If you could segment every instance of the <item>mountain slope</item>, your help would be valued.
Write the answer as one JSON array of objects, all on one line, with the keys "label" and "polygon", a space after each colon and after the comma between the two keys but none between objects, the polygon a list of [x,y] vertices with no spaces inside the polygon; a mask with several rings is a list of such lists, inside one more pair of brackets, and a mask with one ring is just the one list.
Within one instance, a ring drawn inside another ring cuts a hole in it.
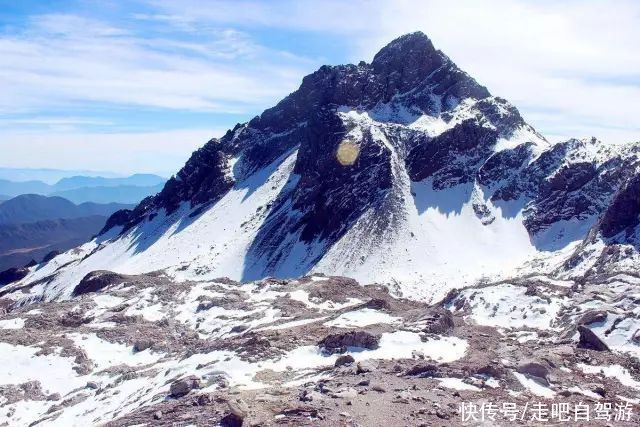
[{"label": "mountain slope", "polygon": [[73,248],[86,242],[96,235],[103,226],[107,218],[101,214],[81,217],[62,219],[51,219],[19,224],[0,224],[0,271],[13,267],[22,267],[32,260],[40,261],[52,251],[63,252]]},{"label": "mountain slope", "polygon": [[[467,425],[460,404],[477,409],[487,402],[510,402],[518,408],[548,407],[560,400],[573,408],[612,400],[623,409],[618,421],[594,420],[589,426],[637,426],[634,406],[640,387],[637,299],[640,283],[638,276],[619,274],[581,282],[552,280],[542,275],[462,290],[436,305],[392,297],[383,286],[364,286],[349,278],[320,276],[242,283],[226,280],[176,282],[162,274],[127,275],[98,271],[85,278],[74,290],[74,299],[25,306],[9,305],[9,313],[0,313],[0,374],[0,423],[16,426],[43,425],[173,426],[178,425],[365,425],[378,426]],[[534,408],[517,425],[541,425]],[[492,421],[505,419],[498,425],[514,425],[509,416],[498,412]],[[0,303],[9,304],[11,295],[0,288]]]},{"label": "mountain slope", "polygon": [[49,184],[39,181],[12,181],[0,178],[0,194],[6,194],[13,197],[25,194],[37,194],[63,197],[77,203],[91,202],[98,203],[119,203],[134,204],[139,202],[146,197],[158,193],[166,180],[160,176],[148,174],[137,174],[124,178],[116,178],[81,176],[65,177],[54,184]]},{"label": "mountain slope", "polygon": [[49,197],[32,194],[28,194],[15,197],[6,201],[0,206],[0,225],[26,223],[44,220],[68,218],[75,218],[95,215],[104,216],[109,216],[117,210],[129,207],[124,204],[113,203],[105,204],[89,203],[84,203],[77,205],[64,198],[58,197]]},{"label": "mountain slope", "polygon": [[0,271],[12,267],[20,267],[33,260],[41,261],[45,255],[53,251],[63,252],[88,241],[102,229],[108,217],[118,210],[131,206],[113,203],[107,204],[85,203],[78,205],[59,197],[49,197],[30,194],[15,197],[0,204]]},{"label": "mountain slope", "polygon": [[33,294],[44,292],[47,298],[69,297],[73,287],[90,271],[107,269],[123,273],[142,273],[161,269],[178,279],[211,279],[222,276],[247,281],[269,276],[294,277],[311,272],[326,272],[389,285],[393,290],[427,300],[441,298],[449,289],[484,279],[519,274],[546,262],[561,274],[573,274],[572,265],[564,264],[589,234],[606,246],[595,228],[622,187],[639,171],[638,144],[611,145],[592,139],[567,141],[553,146],[527,124],[513,105],[494,95],[461,70],[422,33],[412,33],[393,41],[376,55],[371,64],[324,66],[304,79],[299,89],[249,122],[240,125],[199,149],[157,195],[144,200],[133,210],[119,212],[110,219],[104,235],[63,258],[31,274],[22,283],[31,283],[48,277],[47,284],[37,286]]}]

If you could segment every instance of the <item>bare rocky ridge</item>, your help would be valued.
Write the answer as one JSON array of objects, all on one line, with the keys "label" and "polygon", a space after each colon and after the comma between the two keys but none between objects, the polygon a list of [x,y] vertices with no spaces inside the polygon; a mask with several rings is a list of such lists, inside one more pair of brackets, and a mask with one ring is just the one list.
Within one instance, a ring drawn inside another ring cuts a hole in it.
[{"label": "bare rocky ridge", "polygon": [[[172,426],[182,422],[194,425],[434,425],[461,425],[460,403],[546,402],[591,403],[633,401],[640,390],[640,340],[634,308],[640,285],[638,276],[620,275],[582,283],[559,282],[540,276],[455,291],[440,304],[432,305],[393,297],[378,285],[363,286],[348,278],[316,276],[289,281],[267,280],[245,285],[228,280],[176,283],[162,275],[125,276],[97,271],[92,277],[101,279],[101,288],[66,301],[19,306],[9,300],[1,301],[7,312],[0,319],[0,344],[16,381],[2,377],[0,406],[4,425],[56,425],[87,424]],[[608,348],[584,346],[580,328],[585,328]],[[45,359],[50,367],[44,372],[37,369]],[[615,425],[636,425],[639,413],[631,421]],[[595,420],[591,425],[609,425]]]}]

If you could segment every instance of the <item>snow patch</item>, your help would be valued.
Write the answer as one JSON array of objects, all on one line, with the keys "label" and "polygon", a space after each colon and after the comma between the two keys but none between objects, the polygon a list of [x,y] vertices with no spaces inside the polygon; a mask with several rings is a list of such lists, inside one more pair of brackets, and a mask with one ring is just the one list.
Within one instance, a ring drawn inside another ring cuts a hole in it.
[{"label": "snow patch", "polygon": [[12,319],[0,320],[0,329],[6,329],[4,330],[13,329],[20,329],[24,328],[25,320],[21,318],[16,318]]},{"label": "snow patch", "polygon": [[110,342],[100,338],[95,334],[83,334],[75,333],[67,335],[75,344],[86,352],[88,357],[95,365],[97,370],[101,370],[121,364],[132,366],[141,366],[157,362],[163,355],[159,353],[153,353],[148,349],[134,354],[132,346]]},{"label": "snow patch", "polygon": [[517,372],[512,373],[521,384],[523,386],[533,394],[539,396],[547,398],[552,398],[555,396],[555,392],[547,387],[540,384],[536,381],[522,374]]},{"label": "snow patch", "polygon": [[362,327],[378,323],[391,324],[398,322],[401,318],[390,316],[389,314],[376,310],[368,308],[364,308],[358,310],[345,313],[333,320],[324,323],[324,325],[329,326],[345,328],[353,328]]}]

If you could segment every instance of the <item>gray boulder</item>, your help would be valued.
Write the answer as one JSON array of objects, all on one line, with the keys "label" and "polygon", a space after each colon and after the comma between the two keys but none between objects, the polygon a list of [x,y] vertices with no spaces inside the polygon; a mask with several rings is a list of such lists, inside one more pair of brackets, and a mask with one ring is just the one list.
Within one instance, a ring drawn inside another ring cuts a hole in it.
[{"label": "gray boulder", "polygon": [[577,328],[579,333],[579,340],[578,347],[588,349],[599,351],[610,351],[609,347],[590,329],[580,324]]},{"label": "gray boulder", "polygon": [[533,379],[545,385],[549,385],[548,384],[549,369],[544,365],[540,363],[533,361],[526,361],[517,366],[516,371]]},{"label": "gray boulder", "polygon": [[327,335],[324,339],[320,341],[318,345],[330,353],[345,353],[348,347],[355,347],[369,349],[378,349],[380,337],[365,331],[349,331]]},{"label": "gray boulder", "polygon": [[342,355],[337,358],[334,365],[336,367],[351,364],[356,360],[350,355]]},{"label": "gray boulder", "polygon": [[190,391],[201,388],[201,383],[198,377],[192,375],[173,382],[170,387],[170,396],[177,398],[187,395]]}]

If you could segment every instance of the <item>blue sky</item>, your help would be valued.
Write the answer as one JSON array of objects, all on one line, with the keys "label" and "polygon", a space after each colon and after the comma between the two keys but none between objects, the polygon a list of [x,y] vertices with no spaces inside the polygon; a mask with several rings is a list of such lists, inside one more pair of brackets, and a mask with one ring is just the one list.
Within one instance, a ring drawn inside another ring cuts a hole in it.
[{"label": "blue sky", "polygon": [[297,88],[303,76],[323,65],[370,60],[377,50],[397,35],[422,29],[450,57],[496,95],[507,98],[519,108],[527,121],[552,140],[592,136],[612,142],[640,140],[640,58],[636,51],[640,33],[640,3],[632,1],[617,1],[615,9],[609,2],[582,0],[560,2],[512,0],[443,2],[426,0],[370,1],[238,1],[154,0],[110,1],[106,0],[0,1],[0,167],[43,167],[171,174],[177,169],[194,149],[238,123],[251,118]]}]

